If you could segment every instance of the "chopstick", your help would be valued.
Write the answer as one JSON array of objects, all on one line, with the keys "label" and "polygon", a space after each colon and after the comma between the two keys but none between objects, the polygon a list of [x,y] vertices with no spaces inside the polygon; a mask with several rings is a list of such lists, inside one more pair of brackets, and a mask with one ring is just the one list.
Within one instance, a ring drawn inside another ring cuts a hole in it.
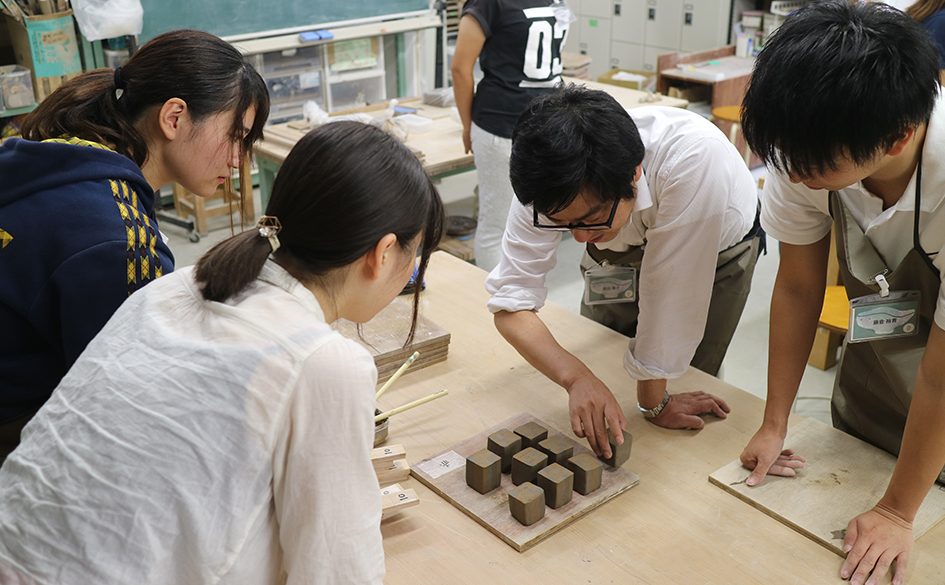
[{"label": "chopstick", "polygon": [[419,355],[419,351],[415,351],[402,365],[382,386],[376,393],[376,399],[379,399],[391,386],[409,367],[417,358]]},{"label": "chopstick", "polygon": [[375,416],[375,423],[382,421],[392,416],[403,412],[444,396],[448,394],[448,390],[445,389],[414,401],[381,413]]}]

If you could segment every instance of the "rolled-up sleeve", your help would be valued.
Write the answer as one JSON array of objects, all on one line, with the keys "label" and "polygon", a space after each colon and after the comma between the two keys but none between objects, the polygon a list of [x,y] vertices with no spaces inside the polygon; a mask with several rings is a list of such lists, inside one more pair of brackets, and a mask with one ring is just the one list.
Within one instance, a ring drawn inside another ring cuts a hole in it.
[{"label": "rolled-up sleeve", "polygon": [[543,306],[547,298],[546,275],[555,266],[557,249],[561,239],[561,232],[535,228],[533,224],[533,212],[530,208],[513,199],[502,243],[502,257],[499,263],[488,276],[485,284],[487,292],[491,295],[487,305],[490,312],[536,310]]},{"label": "rolled-up sleeve", "polygon": [[[720,248],[722,243],[725,214],[735,189],[756,191],[747,169],[731,162],[726,148],[714,146],[710,137],[681,150],[678,157],[662,168],[657,176],[654,190],[660,192],[656,221],[646,232],[646,250],[641,268],[637,337],[631,340],[623,362],[626,370],[634,380],[676,378],[686,371],[704,334]],[[749,208],[744,211],[753,215],[757,201],[756,194],[749,198],[741,197]]]}]

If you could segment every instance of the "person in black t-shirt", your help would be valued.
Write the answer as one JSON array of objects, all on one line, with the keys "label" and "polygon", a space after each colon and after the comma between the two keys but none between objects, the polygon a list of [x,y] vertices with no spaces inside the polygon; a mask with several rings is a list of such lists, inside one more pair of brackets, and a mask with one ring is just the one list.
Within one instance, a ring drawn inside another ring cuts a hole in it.
[{"label": "person in black t-shirt", "polygon": [[[572,16],[565,3],[546,0],[470,0],[464,5],[452,68],[455,99],[463,125],[464,150],[474,153],[479,185],[479,209],[475,251],[477,265],[487,270],[495,268],[501,256],[501,242],[513,193],[509,178],[509,161],[512,131],[518,117],[532,98],[559,84],[562,70],[561,53]],[[474,90],[473,68],[478,57],[485,77]]]}]

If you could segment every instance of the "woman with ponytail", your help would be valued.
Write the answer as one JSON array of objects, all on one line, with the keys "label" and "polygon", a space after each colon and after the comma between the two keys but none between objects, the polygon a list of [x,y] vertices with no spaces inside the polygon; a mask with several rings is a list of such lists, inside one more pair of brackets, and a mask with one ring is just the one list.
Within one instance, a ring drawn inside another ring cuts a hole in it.
[{"label": "woman with ponytail", "polygon": [[275,182],[272,198],[257,228],[219,243],[192,266],[161,278],[128,299],[89,346],[23,433],[23,442],[0,469],[0,583],[219,584],[382,584],[384,571],[378,484],[370,458],[374,432],[376,369],[368,351],[330,328],[337,318],[363,323],[391,302],[408,281],[417,260],[420,280],[441,234],[443,211],[439,196],[417,159],[406,147],[377,128],[353,122],[335,122],[312,131],[291,150]]},{"label": "woman with ponytail", "polygon": [[240,155],[260,136],[270,108],[265,83],[233,46],[208,33],[184,30],[163,34],[146,43],[121,69],[98,69],[75,78],[47,97],[25,121],[22,139],[9,140],[0,147],[0,397],[0,461],[17,443],[21,428],[41,406],[89,342],[129,295],[154,279],[173,270],[173,256],[163,240],[154,214],[155,190],[174,181],[200,196],[210,195],[239,163]]}]

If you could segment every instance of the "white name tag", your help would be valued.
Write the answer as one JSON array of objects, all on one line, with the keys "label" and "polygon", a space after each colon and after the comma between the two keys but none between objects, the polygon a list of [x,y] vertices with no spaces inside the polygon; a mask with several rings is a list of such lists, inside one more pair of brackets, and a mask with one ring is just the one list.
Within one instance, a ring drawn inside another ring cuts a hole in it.
[{"label": "white name tag", "polygon": [[920,291],[894,291],[884,297],[878,294],[851,299],[850,306],[849,343],[855,343],[911,336],[918,332],[919,319]]},{"label": "white name tag", "polygon": [[607,304],[636,302],[638,289],[637,280],[637,269],[632,267],[613,266],[608,265],[597,267],[592,267],[584,272],[585,283],[584,302],[588,306]]}]

